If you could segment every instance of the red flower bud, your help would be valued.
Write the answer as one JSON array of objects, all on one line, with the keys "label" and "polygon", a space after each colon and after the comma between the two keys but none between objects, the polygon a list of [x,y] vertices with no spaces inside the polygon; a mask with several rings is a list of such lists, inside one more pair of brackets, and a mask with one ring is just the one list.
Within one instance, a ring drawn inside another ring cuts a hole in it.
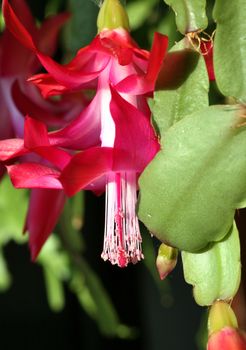
[{"label": "red flower bud", "polygon": [[225,301],[216,301],[212,306],[209,311],[208,324],[209,338],[207,348],[207,350],[246,350],[246,335],[238,329],[237,319],[230,305]]},{"label": "red flower bud", "polygon": [[206,65],[208,73],[209,79],[211,81],[215,80],[214,66],[213,61],[213,41],[211,40],[207,41],[203,41],[202,39],[200,48],[205,60]]},{"label": "red flower bud", "polygon": [[246,350],[246,337],[245,333],[242,332],[237,329],[230,327],[226,327],[217,332],[212,334],[209,339],[207,347],[207,350]]}]

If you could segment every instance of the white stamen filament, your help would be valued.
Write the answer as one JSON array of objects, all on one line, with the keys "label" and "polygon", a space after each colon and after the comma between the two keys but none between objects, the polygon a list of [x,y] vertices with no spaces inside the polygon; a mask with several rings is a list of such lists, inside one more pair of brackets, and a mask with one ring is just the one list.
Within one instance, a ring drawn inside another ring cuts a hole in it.
[{"label": "white stamen filament", "polygon": [[136,188],[136,174],[132,172],[125,172],[123,173],[113,173],[109,175],[106,187],[106,200],[105,221],[104,244],[102,255],[103,260],[109,260],[112,264],[116,264],[121,267],[125,267],[130,262],[135,263],[139,261],[143,258],[142,250],[141,246],[142,240],[139,228],[138,220],[135,212],[135,208],[137,199]]}]

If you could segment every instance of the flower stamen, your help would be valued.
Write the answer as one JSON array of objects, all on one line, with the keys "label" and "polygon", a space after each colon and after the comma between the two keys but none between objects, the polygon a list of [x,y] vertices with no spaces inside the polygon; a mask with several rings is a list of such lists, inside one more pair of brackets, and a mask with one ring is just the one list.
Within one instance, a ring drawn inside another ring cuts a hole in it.
[{"label": "flower stamen", "polygon": [[143,257],[141,245],[142,243],[138,220],[135,211],[135,207],[137,199],[136,190],[136,174],[132,172],[127,172],[123,173],[112,173],[108,178],[106,186],[106,199],[105,222],[104,245],[102,255],[101,255],[104,260],[109,260],[112,264],[116,264],[120,267],[126,267],[129,262],[134,263],[140,261]]}]

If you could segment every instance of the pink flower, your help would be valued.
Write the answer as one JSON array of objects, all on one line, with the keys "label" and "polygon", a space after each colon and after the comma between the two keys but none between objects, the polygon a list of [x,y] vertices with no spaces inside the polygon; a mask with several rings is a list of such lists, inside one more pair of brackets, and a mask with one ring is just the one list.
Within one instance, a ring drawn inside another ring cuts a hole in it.
[{"label": "pink flower", "polygon": [[[57,121],[62,118],[55,117],[49,118],[51,114],[51,109],[55,114],[55,110],[51,103],[45,102],[35,88],[26,82],[27,76],[34,73],[39,69],[40,64],[34,54],[20,44],[6,28],[1,36],[0,45],[0,107],[1,111],[0,124],[0,140],[16,136],[23,136],[23,111],[30,107],[35,108],[36,116],[48,115],[48,121]],[[63,14],[52,18],[44,23],[42,27],[38,30],[30,12],[24,1],[15,1],[12,2],[14,7],[21,15],[22,20],[26,23],[30,31],[37,39],[38,44],[48,53],[52,54],[54,52],[56,39],[59,28],[67,20],[67,15]],[[4,165],[0,164],[0,179],[5,171]],[[48,32],[52,34],[48,37],[44,34]],[[18,59],[15,58],[18,51]]]},{"label": "pink flower", "polygon": [[[106,196],[105,237],[102,257],[122,267],[131,262],[136,262],[143,257],[141,250],[141,238],[138,221],[135,212],[137,184],[137,178],[159,149],[159,145],[156,136],[148,118],[143,113],[126,101],[112,88],[111,93],[113,97],[110,103],[110,116],[114,123],[115,138],[111,147],[103,146],[90,148],[73,156],[50,143],[50,135],[43,124],[30,118],[26,118],[25,129],[25,140],[17,139],[0,141],[0,160],[6,161],[31,152],[40,156],[47,161],[42,163],[27,162],[8,166],[8,172],[15,187],[20,188],[40,188],[60,190],[64,188],[65,192],[70,196],[83,189],[90,189],[97,193],[103,192],[106,186]],[[32,252],[37,251],[37,244],[40,250],[41,245],[34,240],[31,244]],[[38,242],[42,241],[43,234],[38,237]]]},{"label": "pink flower", "polygon": [[[41,65],[35,54],[29,49],[22,45],[6,27],[1,36],[0,47],[0,106],[1,110],[0,125],[0,140],[17,137],[23,137],[24,127],[24,117],[27,113],[32,115],[38,120],[44,121],[47,125],[59,127],[66,125],[69,121],[79,114],[84,105],[84,100],[74,94],[65,95],[59,103],[49,100],[44,99],[37,88],[32,84],[27,82],[27,78],[31,75],[39,71]],[[35,257],[49,234],[53,229],[64,205],[65,195],[63,191],[36,190],[32,191],[25,227],[29,232],[33,259]],[[50,55],[55,52],[58,33],[61,27],[69,17],[66,13],[51,17],[45,21],[40,28],[37,27],[30,11],[24,0],[12,0],[11,5],[35,40],[37,46],[45,53]],[[19,139],[8,140],[4,147],[17,147],[22,141]],[[4,175],[5,171],[4,165],[0,162],[0,178]],[[18,153],[24,155],[28,151]],[[36,155],[36,161],[41,157]],[[50,206],[55,209],[50,211]]]},{"label": "pink flower", "polygon": [[138,177],[145,167],[152,159],[159,149],[159,145],[156,136],[148,118],[142,112],[125,100],[112,88],[111,92],[112,96],[110,104],[110,120],[114,131],[110,135],[110,130],[105,129],[105,139],[110,141],[110,137],[113,133],[114,138],[111,145],[91,148],[74,156],[62,172],[59,179],[63,185],[65,191],[68,195],[72,195],[81,189],[90,189],[100,193],[106,188],[106,202],[104,244],[102,258],[120,266],[124,267],[130,262],[136,263],[143,257],[141,249],[141,238],[138,220],[136,216],[135,209],[137,197],[137,181]]},{"label": "pink flower", "polygon": [[82,111],[79,117],[63,129],[51,135],[55,143],[73,149],[83,149],[101,143],[102,104],[108,106],[111,98],[110,89],[110,84],[128,101],[146,114],[150,114],[145,94],[152,95],[156,79],[167,48],[167,37],[156,33],[154,39],[153,47],[150,54],[145,50],[139,49],[126,30],[120,28],[113,30],[104,30],[97,35],[91,44],[79,50],[76,56],[69,64],[62,66],[40,51],[34,39],[20,20],[7,0],[3,0],[3,12],[7,28],[15,35],[20,42],[35,53],[49,74],[39,74],[29,79],[38,86],[45,97],[89,88],[98,90],[90,105]]},{"label": "pink flower", "polygon": [[[55,169],[42,165],[32,164],[22,164],[9,167],[9,173],[13,182],[16,187],[28,187],[63,188],[68,195],[72,195],[82,189],[90,189],[97,193],[106,192],[105,236],[102,257],[122,267],[126,266],[130,262],[134,263],[143,257],[141,249],[141,237],[135,210],[137,195],[137,180],[139,175],[160,148],[150,121],[150,112],[147,102],[147,97],[152,95],[157,77],[167,48],[167,38],[160,34],[155,34],[153,46],[150,53],[139,48],[131,38],[127,30],[122,28],[108,29],[103,29],[87,47],[81,49],[69,64],[62,66],[40,51],[36,44],[34,39],[14,12],[8,1],[3,0],[3,10],[7,27],[26,47],[33,50],[48,73],[34,76],[30,80],[38,86],[45,97],[85,89],[96,89],[96,93],[90,104],[82,111],[80,115],[64,128],[48,134],[49,147],[55,152],[61,151],[59,147],[83,151],[73,156],[63,168]],[[30,148],[39,153],[45,151],[35,146]],[[28,178],[24,175],[23,171],[29,171]],[[42,156],[48,159],[46,150]]]}]

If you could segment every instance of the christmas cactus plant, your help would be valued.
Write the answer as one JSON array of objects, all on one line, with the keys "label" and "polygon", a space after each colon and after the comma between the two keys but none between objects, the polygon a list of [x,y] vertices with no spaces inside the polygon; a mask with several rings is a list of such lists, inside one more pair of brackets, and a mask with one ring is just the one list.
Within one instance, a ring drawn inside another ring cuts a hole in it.
[{"label": "christmas cactus plant", "polygon": [[[122,268],[131,263],[135,264],[144,258],[140,220],[158,242],[159,250],[156,254],[156,265],[161,281],[175,269],[180,251],[185,282],[193,286],[193,295],[196,303],[209,309],[207,350],[227,349],[246,350],[246,338],[230,305],[238,291],[241,279],[240,239],[237,224],[237,212],[246,206],[246,73],[246,7],[243,0],[217,0],[212,4],[203,0],[165,0],[169,14],[158,13],[159,2],[152,0],[127,2],[126,6],[119,0],[101,0],[97,20],[97,33],[87,45],[81,47],[68,63],[62,63],[53,58],[58,29],[69,17],[66,12],[45,21],[41,28],[36,28],[28,8],[24,0],[2,0],[2,9],[6,28],[2,34],[0,62],[1,66],[0,95],[4,113],[0,120],[0,174],[4,179],[1,185],[5,187],[5,168],[15,188],[31,189],[24,230],[29,233],[29,244],[33,261],[43,253],[41,249],[57,224],[71,222],[71,204],[79,205],[76,199],[82,191],[91,191],[97,195],[105,194],[105,219],[104,240],[101,257]],[[151,22],[152,45],[144,44],[149,50],[139,47],[130,32],[131,25],[141,33],[151,12],[156,14],[158,25]],[[120,330],[119,321],[98,279],[97,286],[102,292],[104,305],[107,305],[113,326],[109,329],[99,322],[101,329],[111,335],[119,335],[119,331],[112,331],[116,324]],[[97,295],[89,282],[91,272],[83,259],[83,249],[74,250],[86,277],[93,301],[97,305]],[[22,63],[16,66],[12,63],[16,47],[20,50]],[[71,252],[70,242],[63,228],[64,249]]]}]

